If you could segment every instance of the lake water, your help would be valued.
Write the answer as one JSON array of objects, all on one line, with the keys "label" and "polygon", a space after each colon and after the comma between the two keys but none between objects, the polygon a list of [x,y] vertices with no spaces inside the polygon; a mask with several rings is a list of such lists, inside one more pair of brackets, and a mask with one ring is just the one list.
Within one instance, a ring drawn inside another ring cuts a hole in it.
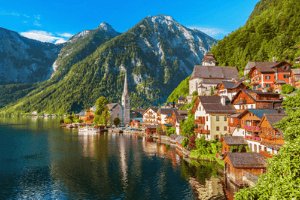
[{"label": "lake water", "polygon": [[0,119],[0,199],[113,199],[131,199],[135,200],[142,199],[195,199],[199,197],[203,199],[224,199],[222,187],[218,173],[218,167],[213,163],[202,163],[190,164],[183,160],[174,148],[167,145],[158,144],[148,139],[132,135],[121,135],[107,134],[95,136],[78,136],[76,132],[61,129],[57,120],[25,119]]}]

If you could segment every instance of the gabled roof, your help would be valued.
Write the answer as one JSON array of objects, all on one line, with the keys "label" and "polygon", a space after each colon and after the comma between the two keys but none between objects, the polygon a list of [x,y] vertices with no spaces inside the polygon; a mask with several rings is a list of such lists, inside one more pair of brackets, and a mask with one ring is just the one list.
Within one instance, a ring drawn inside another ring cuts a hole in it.
[{"label": "gabled roof", "polygon": [[264,116],[269,123],[270,123],[272,127],[278,122],[282,120],[283,118],[287,116],[285,113],[278,113],[276,114],[265,114]]},{"label": "gabled roof", "polygon": [[245,69],[246,70],[250,70],[254,67],[262,67],[273,66],[277,64],[279,62],[263,62],[249,61],[246,66]]},{"label": "gabled roof", "polygon": [[231,101],[227,98],[229,97],[223,97],[225,98],[225,102],[228,102],[224,105],[222,105],[221,100],[222,97],[218,96],[199,96],[199,99],[201,104],[206,112],[207,113],[222,113],[231,114],[236,112],[235,108],[229,102]]},{"label": "gabled roof", "polygon": [[227,156],[230,161],[235,168],[254,168],[261,169],[266,168],[267,164],[266,161],[262,155],[258,153],[254,153],[252,152],[250,153],[228,153]]},{"label": "gabled roof", "polygon": [[176,121],[179,122],[183,120],[187,117],[188,113],[187,111],[183,110],[173,110],[173,114],[174,113],[176,117]]},{"label": "gabled roof", "polygon": [[240,81],[236,82],[238,81],[235,81],[223,80],[222,83],[221,83],[217,86],[221,86],[219,85],[223,84],[225,89],[233,89],[237,88],[244,83]]},{"label": "gabled roof", "polygon": [[202,61],[205,62],[216,62],[216,60],[213,54],[212,53],[209,53],[205,54]]},{"label": "gabled roof", "polygon": [[278,110],[274,109],[249,109],[245,111],[244,112],[248,113],[246,112],[250,112],[252,113],[259,118],[262,119],[262,117],[266,114],[278,114]]},{"label": "gabled roof", "polygon": [[143,113],[144,114],[149,110],[151,109],[152,110],[157,113],[158,112],[158,108],[152,107],[150,107],[146,109]]},{"label": "gabled roof", "polygon": [[120,104],[117,103],[109,103],[111,104],[107,104],[107,106],[109,110],[113,110],[115,108]]},{"label": "gabled roof", "polygon": [[172,115],[172,112],[177,109],[171,108],[160,108],[158,111],[158,113],[166,115]]},{"label": "gabled roof", "polygon": [[190,79],[200,78],[207,79],[224,79],[229,80],[234,79],[238,79],[238,70],[234,67],[230,67],[212,66],[201,66],[197,65],[195,66]]},{"label": "gabled roof", "polygon": [[[238,97],[241,92],[244,92],[246,94],[252,99],[257,102],[282,102],[282,100],[280,98],[280,94],[276,93],[269,92],[265,92],[256,90],[245,89],[241,89],[233,98],[231,102],[233,103],[234,100]],[[277,95],[278,99],[279,100],[263,100],[257,99],[257,96],[261,96],[262,95],[266,95],[276,97]]]},{"label": "gabled roof", "polygon": [[255,62],[254,65],[254,67],[252,63],[251,64],[252,67],[248,70],[251,70],[256,69],[262,73],[274,73],[276,72],[275,68],[287,64],[290,66],[291,66],[291,64],[284,61],[280,62]]},{"label": "gabled roof", "polygon": [[223,138],[225,143],[230,146],[233,145],[246,145],[248,144],[242,136],[226,136]]}]

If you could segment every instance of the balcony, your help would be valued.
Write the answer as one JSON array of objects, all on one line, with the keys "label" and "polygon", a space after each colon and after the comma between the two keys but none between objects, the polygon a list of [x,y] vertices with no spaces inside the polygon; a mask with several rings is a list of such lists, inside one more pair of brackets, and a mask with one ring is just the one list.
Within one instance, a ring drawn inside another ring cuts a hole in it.
[{"label": "balcony", "polygon": [[245,139],[248,140],[260,142],[261,140],[261,138],[257,136],[245,136]]},{"label": "balcony", "polygon": [[202,128],[196,128],[195,131],[195,133],[202,134],[210,134],[210,130],[205,130]]},{"label": "balcony", "polygon": [[195,124],[204,125],[205,123],[205,118],[198,118],[195,120]]},{"label": "balcony", "polygon": [[260,127],[256,126],[249,126],[245,125],[244,128],[246,131],[255,132],[260,132]]}]

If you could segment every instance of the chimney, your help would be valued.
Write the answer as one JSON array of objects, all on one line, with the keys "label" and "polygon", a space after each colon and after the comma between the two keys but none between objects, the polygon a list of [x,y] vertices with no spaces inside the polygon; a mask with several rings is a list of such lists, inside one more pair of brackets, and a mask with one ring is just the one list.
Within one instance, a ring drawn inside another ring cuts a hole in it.
[{"label": "chimney", "polygon": [[226,97],[222,95],[221,98],[221,103],[224,107],[226,104]]}]

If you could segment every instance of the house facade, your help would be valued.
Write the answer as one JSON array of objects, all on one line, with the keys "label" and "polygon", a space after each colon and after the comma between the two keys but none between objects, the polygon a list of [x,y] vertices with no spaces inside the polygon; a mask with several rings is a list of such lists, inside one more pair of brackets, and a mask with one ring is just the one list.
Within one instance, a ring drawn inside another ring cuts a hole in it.
[{"label": "house facade", "polygon": [[222,81],[227,80],[229,81],[234,80],[238,80],[238,72],[236,68],[235,67],[231,67],[209,66],[195,66],[190,79],[189,82],[189,93],[191,96],[194,92],[198,92],[198,95],[211,95],[214,91],[218,84],[222,83]]},{"label": "house facade", "polygon": [[222,81],[222,83],[218,84],[216,88],[217,90],[217,94],[220,96],[227,96],[231,101],[235,95],[242,89],[246,89],[247,88],[243,82],[233,81]]},{"label": "house facade", "polygon": [[249,109],[273,109],[280,108],[283,100],[281,98],[279,94],[275,93],[265,92],[253,90],[243,89],[245,90],[240,90],[233,98],[231,102],[235,108],[235,109],[239,111],[243,111]]},{"label": "house facade", "polygon": [[230,103],[229,98],[222,96],[199,96],[194,106],[193,110],[195,117],[195,123],[197,127],[195,131],[198,137],[204,136],[206,140],[220,139],[220,138],[229,133],[228,126],[228,116],[235,113],[235,109]]},{"label": "house facade", "polygon": [[291,75],[291,64],[290,64],[286,62],[278,62],[280,63],[276,63],[261,65],[257,65],[252,68],[251,69],[249,73],[249,77],[251,80],[251,86],[252,84],[254,90],[269,91],[274,91],[278,93],[281,91],[281,86],[284,84],[292,84]]},{"label": "house facade", "polygon": [[121,121],[122,117],[122,106],[118,103],[110,103],[112,104],[107,104],[108,109],[110,114],[111,121],[112,123],[115,118],[119,118]]},{"label": "house facade", "polygon": [[151,108],[151,107],[147,109],[146,110],[143,114],[143,123],[146,124],[158,124],[158,109],[156,108]]}]

